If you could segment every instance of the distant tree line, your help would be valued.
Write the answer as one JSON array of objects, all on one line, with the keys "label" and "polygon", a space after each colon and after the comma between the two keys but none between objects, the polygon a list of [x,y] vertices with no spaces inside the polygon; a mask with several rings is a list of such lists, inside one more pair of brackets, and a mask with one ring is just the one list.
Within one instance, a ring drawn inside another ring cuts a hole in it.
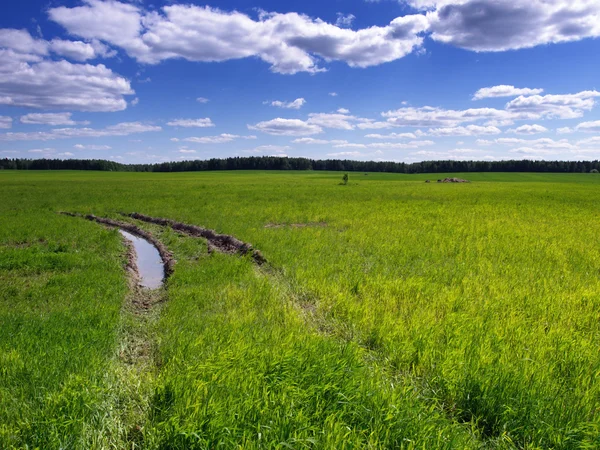
[{"label": "distant tree line", "polygon": [[295,158],[263,156],[261,157],[233,157],[221,159],[179,161],[150,164],[123,164],[106,160],[70,159],[0,159],[0,169],[17,170],[84,170],[130,172],[173,172],[235,170],[301,170],[363,172],[381,172],[413,174],[418,173],[483,172],[540,172],[581,173],[600,170],[599,160],[589,161],[542,161],[520,160],[498,161],[427,161],[415,163],[338,160],[315,160],[304,158]]}]

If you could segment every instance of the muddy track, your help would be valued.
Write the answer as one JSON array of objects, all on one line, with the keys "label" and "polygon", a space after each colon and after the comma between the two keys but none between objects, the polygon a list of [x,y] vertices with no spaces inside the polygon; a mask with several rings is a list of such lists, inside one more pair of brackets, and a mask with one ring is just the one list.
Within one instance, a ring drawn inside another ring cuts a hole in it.
[{"label": "muddy track", "polygon": [[150,233],[145,231],[137,226],[133,224],[96,216],[91,214],[85,216],[67,212],[61,212],[61,214],[73,217],[82,217],[88,220],[109,226],[110,227],[119,228],[146,240],[156,247],[163,262],[165,281],[173,273],[174,269],[175,261],[171,252],[156,238]]},{"label": "muddy track", "polygon": [[175,230],[192,237],[200,237],[207,240],[209,252],[216,250],[225,253],[246,255],[248,253],[257,264],[261,265],[267,262],[261,252],[253,248],[251,244],[242,241],[230,235],[217,233],[213,230],[207,229],[199,226],[186,224],[170,219],[153,217],[137,213],[126,214],[126,212],[121,214],[144,222],[156,224],[164,227],[168,226]]}]

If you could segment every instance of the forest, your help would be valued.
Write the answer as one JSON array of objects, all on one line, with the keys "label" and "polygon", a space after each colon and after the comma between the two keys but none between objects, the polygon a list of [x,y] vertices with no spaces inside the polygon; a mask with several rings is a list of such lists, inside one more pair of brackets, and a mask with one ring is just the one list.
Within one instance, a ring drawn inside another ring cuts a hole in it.
[{"label": "forest", "polygon": [[220,159],[194,160],[148,164],[124,164],[113,161],[98,159],[0,159],[0,170],[80,170],[134,172],[184,172],[238,170],[298,170],[399,173],[411,174],[418,173],[484,172],[536,172],[559,173],[580,173],[597,172],[600,168],[600,161],[554,161],[534,160],[474,161],[457,161],[451,160],[414,162],[416,163],[343,160],[334,159],[322,160],[268,156],[259,157],[232,157]]}]

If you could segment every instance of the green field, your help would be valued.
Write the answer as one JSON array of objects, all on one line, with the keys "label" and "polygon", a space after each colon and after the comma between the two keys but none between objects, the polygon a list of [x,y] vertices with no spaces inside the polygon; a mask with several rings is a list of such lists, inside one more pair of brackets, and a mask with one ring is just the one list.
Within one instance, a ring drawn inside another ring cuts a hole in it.
[{"label": "green field", "polygon": [[[350,173],[349,185],[340,185],[342,173],[308,172],[109,173],[0,171],[0,448],[80,449],[381,448],[432,449],[600,449],[600,177],[596,174],[454,174],[473,181],[468,184],[437,184],[446,174],[415,175]],[[60,210],[130,221],[153,233],[173,252],[178,264],[153,309],[140,315],[126,307],[131,294],[124,268],[126,252],[118,232],[79,218],[58,215]],[[206,242],[118,215],[133,211],[207,227],[252,243],[269,262],[259,267],[248,257],[208,252]],[[144,350],[127,356],[133,346]]]}]

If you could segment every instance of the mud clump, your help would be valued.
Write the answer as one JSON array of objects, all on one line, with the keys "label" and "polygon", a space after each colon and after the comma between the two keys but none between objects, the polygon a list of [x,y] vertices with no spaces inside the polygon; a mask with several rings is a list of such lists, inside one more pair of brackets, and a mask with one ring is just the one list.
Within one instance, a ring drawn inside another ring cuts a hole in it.
[{"label": "mud clump", "polygon": [[225,253],[246,255],[248,253],[257,264],[264,264],[266,260],[260,251],[253,249],[252,245],[244,242],[230,235],[217,233],[213,230],[207,229],[199,226],[186,224],[170,219],[153,217],[137,213],[126,214],[130,217],[144,222],[156,224],[164,227],[168,227],[192,237],[200,237],[208,240],[208,248],[209,252],[218,251]]},{"label": "mud clump", "polygon": [[454,178],[446,178],[442,180],[438,180],[438,183],[470,183],[470,181],[468,180],[458,178],[452,177]]}]

